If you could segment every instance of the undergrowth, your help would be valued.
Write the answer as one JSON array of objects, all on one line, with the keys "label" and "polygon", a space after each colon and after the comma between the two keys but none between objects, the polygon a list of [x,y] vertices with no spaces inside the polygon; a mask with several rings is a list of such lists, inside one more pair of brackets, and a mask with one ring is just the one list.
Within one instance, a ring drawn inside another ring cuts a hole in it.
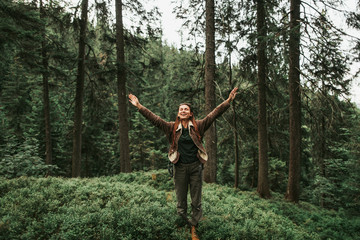
[{"label": "undergrowth", "polygon": [[[173,188],[173,180],[169,178],[166,171],[156,171],[152,172],[138,172],[108,177],[71,179],[50,177],[46,178],[34,178],[22,177],[15,179],[0,178],[0,239],[62,239],[67,240],[90,239],[189,239],[189,229],[176,227],[176,200]],[[304,202],[298,204],[294,204],[284,201],[282,196],[273,193],[273,199],[265,200],[258,197],[255,192],[238,190],[213,184],[204,184],[203,193],[203,218],[198,228],[198,233],[201,239],[242,239],[246,240],[261,239],[287,239],[292,240],[315,239],[360,239],[360,220],[357,216],[351,218],[339,212],[325,210]]]}]

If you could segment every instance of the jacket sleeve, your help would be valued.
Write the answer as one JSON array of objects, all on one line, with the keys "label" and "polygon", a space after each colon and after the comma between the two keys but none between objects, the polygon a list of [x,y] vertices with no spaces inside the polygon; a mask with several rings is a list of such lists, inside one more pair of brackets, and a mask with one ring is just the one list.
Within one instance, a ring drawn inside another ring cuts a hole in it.
[{"label": "jacket sleeve", "polygon": [[142,105],[140,109],[139,107],[139,112],[150,122],[155,126],[163,131],[168,135],[170,134],[172,127],[172,122],[168,122],[164,120],[160,117],[152,112],[150,110],[143,106]]},{"label": "jacket sleeve", "polygon": [[216,119],[218,117],[222,115],[230,106],[230,105],[229,101],[226,100],[219,105],[204,118],[198,121],[198,127],[201,135],[203,135],[205,132],[211,125]]}]

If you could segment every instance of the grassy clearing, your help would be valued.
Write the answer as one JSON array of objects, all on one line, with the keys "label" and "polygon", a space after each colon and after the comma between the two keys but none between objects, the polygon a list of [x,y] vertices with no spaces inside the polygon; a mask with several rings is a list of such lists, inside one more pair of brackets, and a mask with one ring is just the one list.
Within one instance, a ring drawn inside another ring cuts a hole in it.
[{"label": "grassy clearing", "polygon": [[[31,178],[23,177],[15,179],[0,179],[0,239],[92,239],[189,239],[188,229],[179,229],[175,226],[176,216],[176,200],[173,188],[173,180],[169,179],[166,171],[155,171],[153,172],[137,172],[109,177],[72,179],[50,177],[46,178]],[[299,240],[304,239],[360,239],[360,218],[350,218],[342,213],[321,209],[304,202],[296,205],[284,201],[282,196],[274,194],[272,200],[264,200],[260,198],[253,192],[236,190],[214,184],[204,184],[203,195],[203,204],[204,218],[199,227],[198,231],[201,239],[277,239]]]}]

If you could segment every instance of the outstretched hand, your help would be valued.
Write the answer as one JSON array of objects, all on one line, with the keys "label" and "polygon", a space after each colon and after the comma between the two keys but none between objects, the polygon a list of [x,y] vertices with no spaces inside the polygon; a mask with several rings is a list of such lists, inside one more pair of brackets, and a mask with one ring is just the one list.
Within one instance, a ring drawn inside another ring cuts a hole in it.
[{"label": "outstretched hand", "polygon": [[230,93],[228,99],[229,103],[230,102],[236,97],[237,93],[238,87],[235,87]]},{"label": "outstretched hand", "polygon": [[133,105],[138,108],[141,106],[139,101],[137,97],[135,95],[131,94],[129,94],[129,102]]}]

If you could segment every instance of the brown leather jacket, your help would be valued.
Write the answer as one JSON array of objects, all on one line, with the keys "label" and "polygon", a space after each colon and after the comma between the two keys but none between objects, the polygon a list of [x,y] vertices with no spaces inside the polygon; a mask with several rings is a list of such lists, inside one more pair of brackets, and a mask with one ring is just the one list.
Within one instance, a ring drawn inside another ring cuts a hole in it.
[{"label": "brown leather jacket", "polygon": [[[180,123],[176,131],[175,143],[172,147],[172,132],[175,122],[169,122],[165,121],[160,117],[153,113],[148,109],[143,106],[139,108],[139,112],[146,118],[155,126],[162,130],[166,135],[168,139],[170,144],[170,148],[168,154],[169,160],[175,164],[179,160],[178,145],[178,141],[182,133],[182,126]],[[228,101],[224,101],[211,112],[204,118],[200,120],[196,120],[196,122],[201,138],[203,137],[205,132],[211,125],[215,120],[218,117],[226,111],[230,107],[230,103]],[[189,132],[192,139],[194,143],[198,148],[198,152],[197,156],[202,163],[204,163],[208,160],[208,156],[202,143],[196,135],[194,127],[192,123],[193,122],[189,122]]]}]

